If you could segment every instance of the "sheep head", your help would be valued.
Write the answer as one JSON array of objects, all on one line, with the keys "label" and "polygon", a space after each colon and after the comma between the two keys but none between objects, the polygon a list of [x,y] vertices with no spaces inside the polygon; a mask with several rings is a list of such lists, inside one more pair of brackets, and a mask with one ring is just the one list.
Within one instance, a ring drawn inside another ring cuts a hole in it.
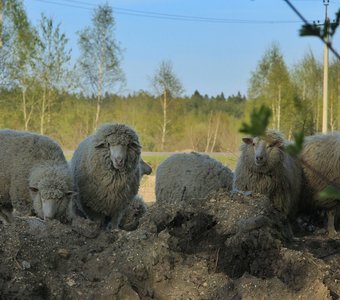
[{"label": "sheep head", "polygon": [[127,170],[135,168],[139,163],[141,151],[141,147],[137,135],[131,128],[126,125],[122,124],[108,124],[101,127],[97,132],[98,136],[95,146],[95,148],[102,150],[106,152],[105,156],[110,160],[113,168],[118,171],[123,170]]},{"label": "sheep head", "polygon": [[272,170],[281,163],[283,162],[283,158],[284,139],[280,133],[276,131],[272,130],[268,130],[264,137],[250,137],[242,139],[245,144],[248,159],[254,169],[262,173],[268,172]]},{"label": "sheep head", "polygon": [[59,218],[65,215],[67,209],[73,198],[77,193],[71,190],[72,184],[72,180],[67,168],[63,166],[61,167],[55,166],[43,166],[33,169],[29,182],[29,190],[33,204],[33,208],[37,216],[45,220],[50,219]]}]

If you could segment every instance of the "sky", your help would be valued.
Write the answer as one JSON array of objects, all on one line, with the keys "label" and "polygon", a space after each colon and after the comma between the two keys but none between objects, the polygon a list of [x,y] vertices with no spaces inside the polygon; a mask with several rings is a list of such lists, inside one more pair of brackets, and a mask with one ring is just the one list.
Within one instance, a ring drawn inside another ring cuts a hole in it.
[{"label": "sky", "polygon": [[[23,0],[29,18],[34,25],[38,24],[42,13],[60,23],[61,29],[69,39],[69,44],[75,62],[79,54],[77,43],[77,32],[90,24],[94,8],[106,2],[113,7],[116,24],[115,37],[123,50],[122,68],[126,77],[126,86],[120,93],[126,94],[143,90],[153,92],[150,80],[163,60],[171,60],[175,74],[181,82],[185,90],[184,94],[190,96],[197,90],[203,95],[215,96],[223,92],[226,97],[240,92],[246,96],[250,77],[264,54],[274,43],[278,44],[288,67],[291,68],[300,61],[310,49],[321,62],[323,55],[323,43],[317,37],[299,37],[299,30],[303,22],[283,0],[110,0],[106,1],[88,0]],[[297,8],[308,21],[325,21],[325,7],[322,0],[291,0],[292,4]],[[328,15],[332,20],[340,6],[340,0],[329,0]],[[336,49],[340,50],[340,28],[334,37],[333,44]],[[334,58],[330,53],[330,59]]]}]

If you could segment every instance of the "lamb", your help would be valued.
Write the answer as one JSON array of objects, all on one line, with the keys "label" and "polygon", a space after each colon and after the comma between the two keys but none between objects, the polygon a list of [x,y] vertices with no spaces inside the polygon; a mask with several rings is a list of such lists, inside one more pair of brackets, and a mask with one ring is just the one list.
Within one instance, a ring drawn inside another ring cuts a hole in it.
[{"label": "lamb", "polygon": [[158,167],[156,173],[155,185],[156,201],[162,202],[169,201],[186,201],[194,198],[198,199],[199,198],[203,199],[207,197],[210,192],[223,188],[231,190],[233,174],[231,170],[218,161],[206,155],[192,152],[190,153],[177,153],[164,160]]},{"label": "lamb", "polygon": [[137,133],[131,128],[124,124],[112,123],[114,124],[105,124],[98,129],[95,133],[88,137],[80,143],[75,151],[70,163],[72,172],[81,203],[88,217],[104,227],[106,219],[111,219],[111,223],[114,228],[117,228],[123,213],[137,194],[139,188],[141,175],[140,166],[141,147]]},{"label": "lamb", "polygon": [[46,136],[39,135],[34,133],[24,132],[6,129],[8,130],[0,130],[0,205],[12,208],[15,215],[21,216],[34,214],[43,219],[49,219],[56,218],[60,220],[70,220],[73,216],[74,201],[73,180],[62,150],[58,144]]},{"label": "lamb", "polygon": [[299,206],[299,200],[301,188],[301,183],[302,173],[300,164],[298,160],[290,156],[283,148],[289,143],[285,139],[282,133],[272,129],[268,129],[264,137],[253,137],[243,138],[243,143],[240,148],[241,154],[236,167],[234,174],[233,190],[248,191],[264,194],[271,200],[275,208],[287,216],[293,217],[297,211]]},{"label": "lamb", "polygon": [[303,184],[302,203],[310,209],[321,208],[327,210],[328,218],[328,234],[335,237],[336,233],[334,223],[334,217],[336,206],[339,202],[334,199],[323,199],[319,197],[319,193],[327,186],[331,184],[340,190],[340,132],[332,132],[334,133],[322,134],[318,134],[311,136],[305,138],[301,155],[303,174],[304,179]]}]

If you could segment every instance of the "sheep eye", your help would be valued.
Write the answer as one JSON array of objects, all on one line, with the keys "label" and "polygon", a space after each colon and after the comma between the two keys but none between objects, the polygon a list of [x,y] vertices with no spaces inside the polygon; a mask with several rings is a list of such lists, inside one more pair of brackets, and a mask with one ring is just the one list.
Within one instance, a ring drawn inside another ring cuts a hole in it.
[{"label": "sheep eye", "polygon": [[253,146],[255,146],[255,143],[252,143]]}]

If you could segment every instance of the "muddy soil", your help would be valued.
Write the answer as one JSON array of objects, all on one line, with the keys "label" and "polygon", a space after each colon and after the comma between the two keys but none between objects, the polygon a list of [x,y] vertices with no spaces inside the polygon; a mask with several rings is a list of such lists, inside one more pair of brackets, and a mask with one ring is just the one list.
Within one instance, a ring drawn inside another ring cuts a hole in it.
[{"label": "muddy soil", "polygon": [[280,213],[274,210],[266,197],[259,195],[245,196],[221,190],[209,196],[206,200],[178,203],[153,204],[139,221],[138,229],[131,231],[118,230],[110,231],[101,230],[86,219],[75,219],[72,224],[63,224],[55,220],[46,222],[33,218],[16,218],[12,224],[0,224],[0,299],[198,299],[338,299],[340,294],[340,240],[330,239],[321,231],[307,232],[301,222],[291,225]]}]

